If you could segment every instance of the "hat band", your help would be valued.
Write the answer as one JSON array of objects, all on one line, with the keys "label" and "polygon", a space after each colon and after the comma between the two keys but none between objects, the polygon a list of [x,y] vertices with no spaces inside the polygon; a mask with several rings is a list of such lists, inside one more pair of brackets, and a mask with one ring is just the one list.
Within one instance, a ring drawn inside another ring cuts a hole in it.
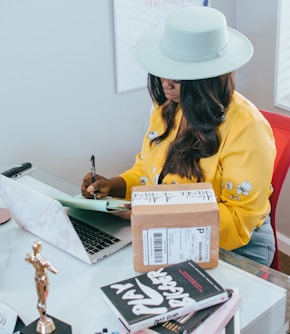
[{"label": "hat band", "polygon": [[229,43],[222,49],[212,54],[200,56],[188,55],[183,55],[174,53],[167,49],[162,46],[162,43],[160,43],[159,47],[162,54],[167,57],[176,60],[180,61],[195,62],[201,62],[211,60],[213,59],[222,57],[226,52],[229,47]]}]

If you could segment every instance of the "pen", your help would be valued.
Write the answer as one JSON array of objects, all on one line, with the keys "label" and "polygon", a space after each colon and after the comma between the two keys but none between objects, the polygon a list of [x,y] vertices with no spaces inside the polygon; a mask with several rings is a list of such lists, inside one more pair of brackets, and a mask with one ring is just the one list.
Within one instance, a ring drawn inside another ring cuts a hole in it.
[{"label": "pen", "polygon": [[[93,184],[96,180],[95,165],[95,159],[94,155],[92,155],[90,161],[91,159],[91,168],[92,178],[92,182]],[[94,192],[94,199],[96,199],[96,195]]]}]

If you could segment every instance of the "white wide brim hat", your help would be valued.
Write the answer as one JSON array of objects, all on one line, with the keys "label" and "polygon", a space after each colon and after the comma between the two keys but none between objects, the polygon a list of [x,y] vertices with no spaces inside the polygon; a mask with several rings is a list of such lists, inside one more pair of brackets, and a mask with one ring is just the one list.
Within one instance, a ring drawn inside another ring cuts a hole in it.
[{"label": "white wide brim hat", "polygon": [[246,36],[235,30],[227,27],[225,16],[219,11],[210,7],[196,6],[178,9],[170,13],[166,21],[164,28],[154,29],[144,34],[138,41],[136,45],[136,58],[139,64],[143,69],[152,74],[159,77],[178,80],[195,80],[216,77],[236,70],[248,62],[253,54],[253,46]]}]

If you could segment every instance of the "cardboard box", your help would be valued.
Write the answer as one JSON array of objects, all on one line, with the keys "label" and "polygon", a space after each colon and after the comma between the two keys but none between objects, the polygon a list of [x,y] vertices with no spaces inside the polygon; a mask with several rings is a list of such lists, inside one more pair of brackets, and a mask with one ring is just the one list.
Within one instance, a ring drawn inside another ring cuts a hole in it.
[{"label": "cardboard box", "polygon": [[133,240],[133,259],[136,272],[145,272],[153,270],[190,259],[196,262],[203,268],[212,268],[217,266],[219,255],[219,217],[218,208],[214,192],[211,184],[207,183],[193,183],[189,184],[156,185],[152,186],[137,186],[132,189],[132,213],[131,220]]}]

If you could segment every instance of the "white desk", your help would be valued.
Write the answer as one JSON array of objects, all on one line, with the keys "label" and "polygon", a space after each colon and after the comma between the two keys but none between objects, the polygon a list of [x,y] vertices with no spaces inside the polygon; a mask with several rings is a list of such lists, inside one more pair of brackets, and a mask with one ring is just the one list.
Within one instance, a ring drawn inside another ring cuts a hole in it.
[{"label": "white desk", "polygon": [[[88,265],[43,241],[42,256],[48,259],[59,272],[57,275],[49,273],[50,289],[47,306],[47,313],[72,325],[73,333],[82,334],[92,334],[106,327],[110,332],[119,329],[120,325],[117,319],[101,297],[99,291],[100,286],[135,275],[133,267],[131,246],[113,255],[94,265]],[[217,268],[209,270],[210,274],[226,287],[238,287],[242,297],[242,303],[240,309],[241,333],[262,334],[286,333],[285,321],[286,307],[286,290],[274,284],[250,274],[221,260]],[[36,305],[37,299],[34,280],[34,269],[24,261],[25,254],[32,252],[32,244],[37,238],[29,233],[20,229],[13,220],[0,226],[0,301],[16,311],[27,325],[39,317]],[[79,187],[74,188],[79,192]]]}]

